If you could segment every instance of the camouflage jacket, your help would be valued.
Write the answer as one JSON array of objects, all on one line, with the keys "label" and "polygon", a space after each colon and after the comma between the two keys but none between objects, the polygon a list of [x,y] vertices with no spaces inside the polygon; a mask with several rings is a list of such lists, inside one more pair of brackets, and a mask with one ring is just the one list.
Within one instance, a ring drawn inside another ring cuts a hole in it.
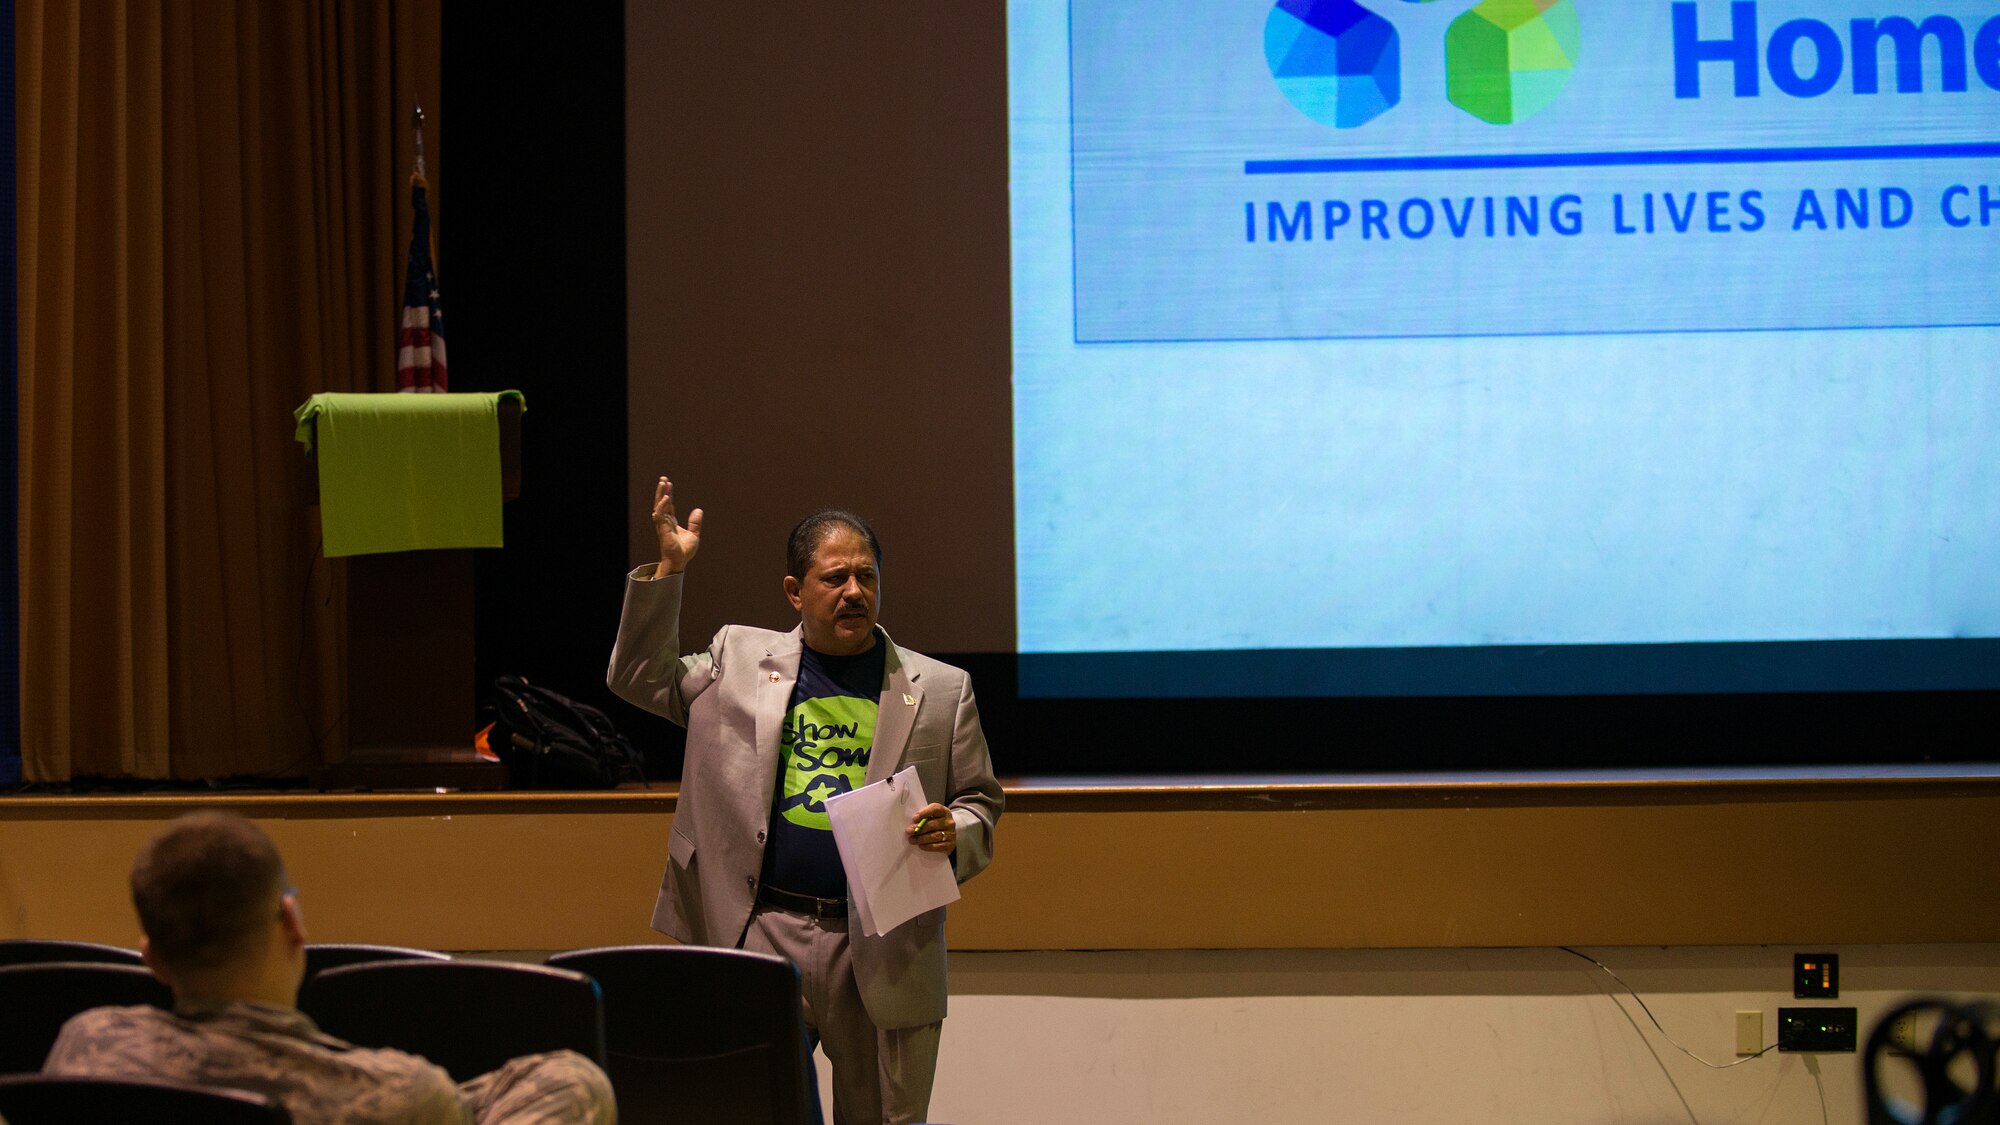
[{"label": "camouflage jacket", "polygon": [[394,1050],[356,1047],[319,1030],[310,1018],[294,1009],[239,1000],[208,1009],[184,1009],[171,1013],[147,1006],[98,1008],[73,1017],[64,1027],[43,1068],[50,1075],[155,1078],[253,1091],[286,1105],[296,1125],[460,1125],[606,1123],[616,1120],[610,1089],[601,1069],[571,1052],[526,1057],[459,1087],[443,1069],[417,1056]]}]

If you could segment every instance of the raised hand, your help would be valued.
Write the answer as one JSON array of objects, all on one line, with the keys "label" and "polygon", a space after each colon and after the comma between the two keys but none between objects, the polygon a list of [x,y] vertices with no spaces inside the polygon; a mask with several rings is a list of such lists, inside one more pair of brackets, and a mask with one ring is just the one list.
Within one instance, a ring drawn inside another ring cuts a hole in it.
[{"label": "raised hand", "polygon": [[704,511],[698,508],[689,513],[684,527],[677,520],[673,498],[673,487],[669,478],[662,476],[657,481],[651,514],[660,546],[660,561],[655,572],[655,578],[681,572],[698,550]]}]

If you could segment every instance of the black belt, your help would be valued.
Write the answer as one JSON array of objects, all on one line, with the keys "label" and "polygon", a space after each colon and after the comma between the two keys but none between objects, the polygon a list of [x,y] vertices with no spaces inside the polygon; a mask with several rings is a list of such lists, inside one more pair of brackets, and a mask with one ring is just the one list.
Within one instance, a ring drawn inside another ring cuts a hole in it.
[{"label": "black belt", "polygon": [[847,915],[847,901],[846,897],[826,898],[796,893],[766,884],[759,887],[757,901],[761,904],[803,916],[825,919],[845,919]]}]

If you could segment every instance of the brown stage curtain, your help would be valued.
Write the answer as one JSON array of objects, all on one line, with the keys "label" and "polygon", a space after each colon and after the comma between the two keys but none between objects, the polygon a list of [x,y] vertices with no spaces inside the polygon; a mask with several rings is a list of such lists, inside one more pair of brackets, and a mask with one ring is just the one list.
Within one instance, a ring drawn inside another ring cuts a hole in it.
[{"label": "brown stage curtain", "polygon": [[320,558],[303,457],[291,434],[291,409],[316,391],[394,390],[394,331],[407,233],[412,103],[426,106],[432,207],[439,220],[438,0],[16,0],[20,369],[21,710],[24,765],[28,778],[302,776],[344,741],[344,573]]}]

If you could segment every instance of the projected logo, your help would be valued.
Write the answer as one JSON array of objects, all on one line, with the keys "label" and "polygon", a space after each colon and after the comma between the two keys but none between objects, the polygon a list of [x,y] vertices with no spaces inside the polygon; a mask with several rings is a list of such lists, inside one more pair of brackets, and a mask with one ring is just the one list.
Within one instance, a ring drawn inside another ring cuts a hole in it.
[{"label": "projected logo", "polygon": [[[1293,105],[1315,121],[1338,128],[1356,128],[1387,112],[1401,100],[1400,36],[1389,20],[1352,0],[1279,0],[1265,23],[1265,59],[1280,90]],[[1447,101],[1463,111],[1490,124],[1509,125],[1538,113],[1554,101],[1566,85],[1580,51],[1580,34],[1573,0],[1484,0],[1451,21],[1444,38]]]}]

